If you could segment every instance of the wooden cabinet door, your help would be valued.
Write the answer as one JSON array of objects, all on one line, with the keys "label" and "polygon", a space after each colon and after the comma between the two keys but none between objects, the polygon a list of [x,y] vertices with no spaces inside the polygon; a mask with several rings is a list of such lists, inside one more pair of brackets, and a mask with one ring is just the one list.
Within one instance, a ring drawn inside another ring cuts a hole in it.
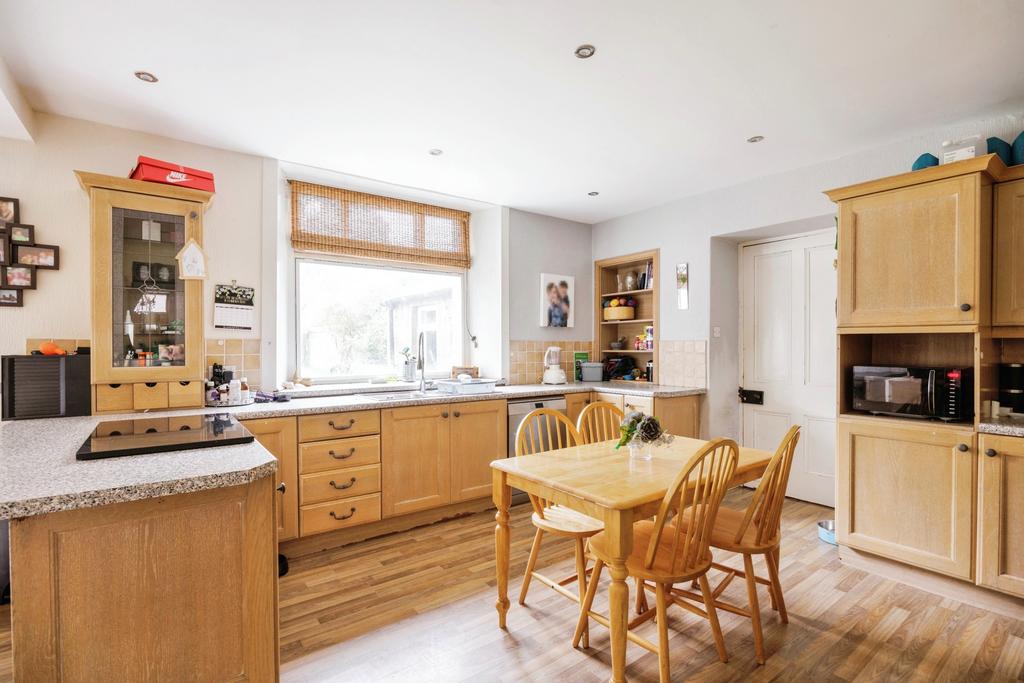
[{"label": "wooden cabinet door", "polygon": [[259,443],[278,459],[277,483],[286,485],[283,493],[278,493],[277,515],[278,541],[290,540],[298,537],[298,510],[299,502],[297,440],[296,417],[290,417],[247,420],[243,425],[253,433]]},{"label": "wooden cabinet door", "polygon": [[607,402],[612,404],[619,408],[620,410],[623,409],[623,396],[619,394],[615,394],[600,392],[593,392],[593,400],[596,402]]},{"label": "wooden cabinet door", "polygon": [[592,394],[588,392],[582,393],[566,394],[566,409],[567,417],[576,425],[579,415],[586,406],[592,402]]},{"label": "wooden cabinet door", "polygon": [[978,584],[1024,598],[1024,493],[1024,439],[986,435],[981,435],[980,442],[978,504]]},{"label": "wooden cabinet door", "polygon": [[837,451],[837,538],[841,544],[962,579],[972,579],[974,474],[976,454],[973,431],[954,429],[942,425],[906,424],[902,421],[841,419],[838,426]]},{"label": "wooden cabinet door", "polygon": [[996,190],[993,265],[993,325],[1024,325],[1024,266],[1017,266],[1024,263],[1024,180],[998,185]]},{"label": "wooden cabinet door", "polygon": [[450,441],[452,490],[451,502],[490,497],[492,490],[492,471],[489,464],[494,460],[506,457],[508,445],[507,436],[507,407],[505,399],[451,404],[451,428]]},{"label": "wooden cabinet door", "polygon": [[381,412],[382,516],[386,518],[445,505],[451,501],[451,463],[450,456],[451,406],[447,404],[388,409]]},{"label": "wooden cabinet door", "polygon": [[699,438],[699,418],[700,396],[696,396],[672,397],[655,397],[654,402],[654,414],[659,420],[664,430],[671,434],[686,437]]},{"label": "wooden cabinet door", "polygon": [[979,322],[979,312],[987,306],[979,293],[979,225],[980,175],[974,174],[841,201],[839,208],[839,287],[838,326],[883,325],[968,324]]},{"label": "wooden cabinet door", "polygon": [[626,395],[622,397],[622,408],[625,413],[634,412],[641,412],[648,415],[654,414],[654,399],[648,396],[636,396]]}]

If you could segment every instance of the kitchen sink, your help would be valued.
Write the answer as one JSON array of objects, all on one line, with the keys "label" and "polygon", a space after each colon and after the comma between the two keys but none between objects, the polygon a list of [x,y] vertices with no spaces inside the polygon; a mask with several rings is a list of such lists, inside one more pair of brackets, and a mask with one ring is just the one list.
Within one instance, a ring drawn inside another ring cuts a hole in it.
[{"label": "kitchen sink", "polygon": [[435,396],[439,395],[437,391],[421,391],[415,390],[413,391],[387,392],[363,394],[358,395],[359,398],[369,400],[385,402],[390,401],[405,400]]}]

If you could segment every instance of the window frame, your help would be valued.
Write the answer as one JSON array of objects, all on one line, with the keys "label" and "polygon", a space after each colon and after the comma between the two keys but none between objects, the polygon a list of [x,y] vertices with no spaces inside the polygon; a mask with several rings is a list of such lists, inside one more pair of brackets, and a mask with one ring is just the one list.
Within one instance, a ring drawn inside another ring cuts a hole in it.
[{"label": "window frame", "polygon": [[[459,350],[457,354],[461,366],[467,365],[468,347],[467,341],[468,311],[467,272],[461,268],[364,259],[348,256],[334,256],[318,254],[302,255],[295,253],[293,257],[294,286],[293,309],[293,351],[294,375],[300,375],[302,346],[301,339],[301,308],[299,303],[301,299],[300,268],[302,263],[315,263],[398,271],[441,274],[456,276],[460,281],[460,291]],[[366,384],[382,378],[382,375],[312,377],[308,378],[314,385],[349,385]],[[450,375],[450,371],[426,372],[426,379],[447,379]],[[417,371],[416,379],[418,383],[419,375]]]}]

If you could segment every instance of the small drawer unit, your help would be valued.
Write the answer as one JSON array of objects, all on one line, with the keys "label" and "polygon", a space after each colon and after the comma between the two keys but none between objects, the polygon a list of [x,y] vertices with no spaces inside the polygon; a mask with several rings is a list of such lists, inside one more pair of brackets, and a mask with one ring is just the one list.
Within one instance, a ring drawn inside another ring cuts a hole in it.
[{"label": "small drawer unit", "polygon": [[133,401],[133,410],[165,409],[169,407],[168,400],[168,387],[166,382],[147,382],[145,383],[136,383],[132,385]]},{"label": "small drawer unit", "polygon": [[131,411],[133,408],[133,389],[131,384],[99,384],[95,386],[96,396],[96,410],[100,412],[123,411]]},{"label": "small drawer unit", "polygon": [[174,381],[167,383],[168,401],[169,407],[174,408],[201,407],[204,405],[204,383],[200,381]]},{"label": "small drawer unit", "polygon": [[301,416],[298,423],[299,441],[303,442],[375,434],[380,432],[380,410],[365,410],[314,415]]},{"label": "small drawer unit", "polygon": [[625,413],[636,411],[649,415],[653,414],[654,410],[654,400],[650,397],[625,395],[623,398],[623,409]]},{"label": "small drawer unit", "polygon": [[303,537],[381,520],[381,496],[379,492],[367,495],[347,498],[341,500],[307,506],[303,506],[300,511],[300,533]]},{"label": "small drawer unit", "polygon": [[360,467],[353,467],[300,476],[300,503],[304,506],[345,498],[380,492],[381,472],[379,463]]},{"label": "small drawer unit", "polygon": [[369,436],[305,443],[300,446],[300,473],[308,474],[346,467],[354,467],[380,463],[380,438],[378,434]]}]

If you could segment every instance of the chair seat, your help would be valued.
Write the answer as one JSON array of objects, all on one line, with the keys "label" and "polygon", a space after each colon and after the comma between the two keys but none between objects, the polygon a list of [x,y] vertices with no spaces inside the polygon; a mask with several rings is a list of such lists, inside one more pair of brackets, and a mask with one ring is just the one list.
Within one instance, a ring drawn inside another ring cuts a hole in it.
[{"label": "chair seat", "polygon": [[564,536],[586,538],[591,536],[603,530],[604,526],[601,521],[566,507],[555,505],[544,509],[544,518],[535,511],[532,516],[532,523],[538,528],[544,531]]},{"label": "chair seat", "polygon": [[[684,581],[703,574],[710,566],[712,559],[710,552],[698,564],[688,567],[672,567],[673,547],[676,534],[674,527],[667,524],[661,534],[653,565],[649,570],[644,565],[651,538],[655,531],[655,523],[649,519],[634,523],[633,530],[633,547],[630,555],[626,561],[627,570],[630,576],[662,583],[675,583]],[[608,549],[608,536],[603,530],[589,540],[590,552],[607,564],[611,562],[611,555]]]},{"label": "chair seat", "polygon": [[[757,524],[753,519],[748,526],[739,542],[736,541],[737,532],[741,526],[747,510],[738,510],[721,505],[715,519],[710,541],[711,546],[717,548],[728,551],[744,553],[763,553],[777,546],[780,540],[778,536],[769,539],[761,544],[756,541],[757,533]],[[684,512],[682,523],[685,529],[686,524]]]}]

